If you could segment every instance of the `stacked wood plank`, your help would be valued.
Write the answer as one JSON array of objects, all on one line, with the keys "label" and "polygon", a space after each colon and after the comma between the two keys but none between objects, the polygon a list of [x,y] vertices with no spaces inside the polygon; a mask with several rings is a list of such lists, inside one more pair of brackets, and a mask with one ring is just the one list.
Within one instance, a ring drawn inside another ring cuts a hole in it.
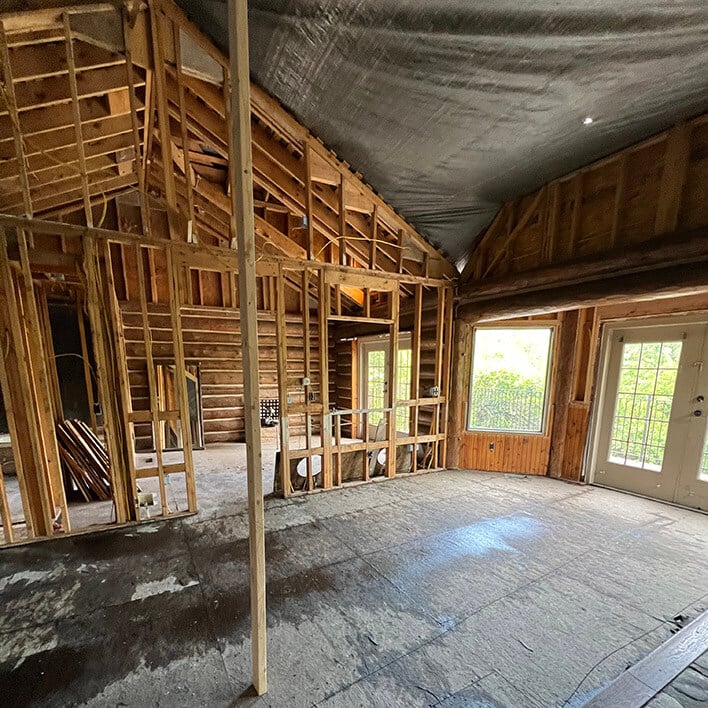
[{"label": "stacked wood plank", "polygon": [[60,455],[65,473],[86,501],[111,501],[111,490],[108,455],[101,442],[87,425],[81,420],[67,420],[58,424],[56,428]]}]

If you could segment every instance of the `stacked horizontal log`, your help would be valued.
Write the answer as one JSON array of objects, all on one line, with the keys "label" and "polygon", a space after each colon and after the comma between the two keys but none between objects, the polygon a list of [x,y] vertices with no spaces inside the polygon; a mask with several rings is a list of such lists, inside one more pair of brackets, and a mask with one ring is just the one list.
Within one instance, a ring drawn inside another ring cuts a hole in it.
[{"label": "stacked horizontal log", "polygon": [[[237,309],[201,306],[183,306],[181,310],[186,365],[199,365],[203,414],[204,440],[207,445],[212,443],[244,441],[243,379],[239,314]],[[123,301],[121,306],[133,411],[149,410],[145,345],[141,319],[135,301]],[[278,398],[276,357],[277,353],[274,314],[261,311],[259,315],[259,394],[262,399]],[[169,315],[167,305],[150,303],[148,308],[155,363],[168,363],[173,361]],[[297,387],[303,375],[304,349],[302,316],[287,315],[289,380],[292,387]],[[136,446],[139,451],[153,449],[149,425],[135,424]],[[317,326],[314,322],[311,326],[311,377],[317,381],[319,367]],[[291,422],[291,435],[303,435],[305,429]],[[334,392],[334,379],[330,383],[330,395]],[[330,365],[334,367],[333,351]]]},{"label": "stacked horizontal log", "polygon": [[63,421],[57,425],[57,436],[60,455],[65,473],[86,501],[110,501],[112,497],[110,480],[109,461],[106,451],[101,442],[87,425],[82,421],[74,419]]}]

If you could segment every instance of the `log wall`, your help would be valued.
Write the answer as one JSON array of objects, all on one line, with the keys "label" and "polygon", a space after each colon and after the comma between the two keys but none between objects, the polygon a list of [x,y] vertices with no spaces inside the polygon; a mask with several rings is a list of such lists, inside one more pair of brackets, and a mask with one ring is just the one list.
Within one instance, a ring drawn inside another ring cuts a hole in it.
[{"label": "log wall", "polygon": [[[238,310],[212,307],[182,307],[181,311],[186,365],[199,365],[201,384],[205,443],[244,441],[243,378],[240,329]],[[149,405],[145,351],[140,320],[139,305],[133,302],[121,302],[128,362],[133,410],[147,410]],[[278,398],[276,351],[275,318],[272,313],[259,312],[259,374],[261,399]],[[168,305],[150,304],[149,309],[150,326],[155,348],[155,363],[166,363],[167,359],[161,358],[159,342],[169,338],[170,320]],[[300,316],[289,316],[287,320],[289,361],[294,368],[301,367],[304,356],[302,321]],[[135,436],[139,448],[150,444],[146,430]],[[311,346],[312,368],[318,373],[317,347]],[[317,322],[311,325],[311,342],[317,342]]]}]

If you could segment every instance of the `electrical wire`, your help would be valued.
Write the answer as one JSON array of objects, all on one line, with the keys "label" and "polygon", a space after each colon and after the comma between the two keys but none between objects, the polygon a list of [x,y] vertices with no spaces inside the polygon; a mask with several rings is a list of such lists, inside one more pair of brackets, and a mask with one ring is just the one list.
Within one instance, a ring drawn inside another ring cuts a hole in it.
[{"label": "electrical wire", "polygon": [[86,363],[90,370],[96,384],[98,385],[98,379],[93,367],[89,361],[84,357],[81,354],[70,352],[55,355],[54,358],[55,360],[60,358],[67,357],[75,357],[81,360]]}]

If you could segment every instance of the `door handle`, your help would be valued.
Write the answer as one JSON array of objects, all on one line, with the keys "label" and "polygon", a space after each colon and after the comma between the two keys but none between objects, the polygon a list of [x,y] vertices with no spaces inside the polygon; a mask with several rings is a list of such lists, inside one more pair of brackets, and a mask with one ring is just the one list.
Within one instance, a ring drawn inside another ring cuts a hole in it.
[{"label": "door handle", "polygon": [[696,417],[700,417],[703,415],[703,411],[699,409],[695,410],[694,409],[693,415]]}]

